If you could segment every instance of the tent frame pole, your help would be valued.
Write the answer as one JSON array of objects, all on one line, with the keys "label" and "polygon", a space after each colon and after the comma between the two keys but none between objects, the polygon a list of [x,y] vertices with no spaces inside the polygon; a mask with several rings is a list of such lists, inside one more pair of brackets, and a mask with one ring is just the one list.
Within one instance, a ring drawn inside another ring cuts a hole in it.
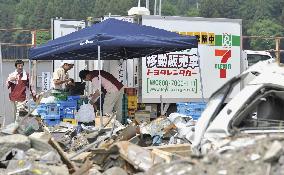
[{"label": "tent frame pole", "polygon": [[31,99],[31,92],[30,94],[31,90],[31,85],[32,81],[31,77],[33,76],[31,76],[32,70],[32,63],[30,59],[29,60],[29,78],[28,76],[29,79],[28,90],[27,94],[28,96],[27,100],[28,98],[28,111],[29,113],[31,111],[30,107],[31,109],[31,103],[30,105]]},{"label": "tent frame pole", "polygon": [[201,89],[202,101],[205,102],[204,92],[203,83],[202,74],[201,63],[200,59],[201,61],[199,51],[197,47],[197,55],[198,59],[199,71],[200,83],[201,81],[200,87]]},{"label": "tent frame pole", "polygon": [[100,89],[99,87],[100,98],[99,96],[100,102],[100,108],[99,112],[100,116],[100,127],[103,128],[103,120],[102,107],[102,103],[101,88],[102,84],[101,79],[102,81],[101,75],[101,71],[100,73],[101,69],[101,65],[100,52],[100,47],[98,44],[98,59],[99,75],[99,81],[100,87],[99,85]]},{"label": "tent frame pole", "polygon": [[2,87],[3,96],[1,96],[1,101],[4,109],[3,113],[4,111],[4,114],[2,122],[2,127],[5,126],[6,120],[6,109],[4,103],[5,105],[5,94],[4,89],[5,85],[4,84],[3,69],[3,65],[2,50],[2,45],[0,42],[0,72],[1,76],[0,78],[2,82],[1,81]]}]

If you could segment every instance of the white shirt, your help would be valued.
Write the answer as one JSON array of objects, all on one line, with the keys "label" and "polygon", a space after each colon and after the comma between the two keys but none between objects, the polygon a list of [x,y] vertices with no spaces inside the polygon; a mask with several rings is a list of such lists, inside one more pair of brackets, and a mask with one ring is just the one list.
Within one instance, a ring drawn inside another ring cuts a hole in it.
[{"label": "white shirt", "polygon": [[[108,80],[103,77],[102,76],[101,83],[103,84],[101,84],[104,89],[108,92],[111,93],[111,92],[115,92],[119,91],[115,85]],[[94,77],[92,80],[92,85],[95,90],[100,90],[100,82],[99,77]]]},{"label": "white shirt", "polygon": [[54,89],[56,89],[60,90],[65,89],[65,83],[58,85],[57,86],[54,82],[54,80],[58,80],[63,81],[69,78],[69,76],[68,72],[64,72],[66,71],[61,67],[56,69],[55,70],[53,74],[52,85]]}]

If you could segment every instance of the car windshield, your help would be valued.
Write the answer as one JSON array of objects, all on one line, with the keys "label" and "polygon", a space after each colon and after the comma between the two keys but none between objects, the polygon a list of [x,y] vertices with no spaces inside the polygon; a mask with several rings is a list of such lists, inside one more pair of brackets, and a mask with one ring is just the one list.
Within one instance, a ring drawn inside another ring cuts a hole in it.
[{"label": "car windshield", "polygon": [[250,66],[260,61],[262,61],[270,59],[271,57],[267,55],[252,54],[248,54],[247,57],[248,62],[248,66]]},{"label": "car windshield", "polygon": [[245,104],[243,108],[239,114],[235,118],[232,123],[233,129],[244,130],[280,130],[284,130],[284,120],[283,116],[284,110],[283,106],[284,104],[284,94],[283,89],[276,90],[276,89],[271,90],[264,88],[253,96],[251,101]]}]

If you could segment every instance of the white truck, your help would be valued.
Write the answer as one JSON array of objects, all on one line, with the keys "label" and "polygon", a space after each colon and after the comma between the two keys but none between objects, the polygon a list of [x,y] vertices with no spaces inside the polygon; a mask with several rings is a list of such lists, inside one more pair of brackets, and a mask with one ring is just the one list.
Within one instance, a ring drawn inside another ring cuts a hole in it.
[{"label": "white truck", "polygon": [[[242,47],[241,49],[242,24],[240,19],[226,19],[191,17],[181,17],[159,16],[144,15],[142,16],[106,16],[105,19],[110,18],[114,18],[131,22],[136,22],[141,24],[179,33],[179,34],[197,36],[199,44],[198,49],[190,49],[180,52],[174,52],[166,54],[154,55],[140,59],[127,60],[123,63],[126,71],[124,76],[126,81],[124,83],[129,87],[136,87],[138,90],[139,102],[154,107],[149,104],[158,104],[162,103],[173,104],[180,102],[199,101],[207,100],[214,91],[220,87],[231,78],[241,73],[244,69],[242,61]],[[241,85],[232,92],[232,96],[239,92]],[[111,67],[115,67],[113,64]]]},{"label": "white truck", "polygon": [[[178,17],[150,16],[141,16],[141,24],[167,30],[177,32],[183,35],[195,35],[199,43],[198,49],[194,49],[155,56],[156,55],[143,58],[141,67],[142,69],[140,78],[142,82],[139,86],[141,90],[141,102],[146,103],[161,103],[161,96],[164,103],[171,103],[207,100],[212,94],[216,90],[231,78],[239,74],[244,70],[242,60],[241,35],[242,37],[242,23],[240,19],[209,18],[191,17]],[[233,92],[232,96],[240,91],[240,86]]]},{"label": "white truck", "polygon": [[273,57],[270,52],[266,51],[261,51],[247,50],[243,50],[242,55],[242,59],[244,64],[244,68],[245,70],[247,69],[254,64],[260,61],[268,60],[269,59],[273,59]]}]

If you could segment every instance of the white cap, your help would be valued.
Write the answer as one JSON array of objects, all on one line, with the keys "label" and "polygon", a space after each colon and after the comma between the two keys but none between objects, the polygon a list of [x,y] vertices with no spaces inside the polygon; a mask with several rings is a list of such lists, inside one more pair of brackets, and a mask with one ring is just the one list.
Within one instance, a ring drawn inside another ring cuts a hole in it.
[{"label": "white cap", "polygon": [[62,67],[65,63],[68,64],[74,64],[76,62],[73,60],[63,60],[61,63]]}]

